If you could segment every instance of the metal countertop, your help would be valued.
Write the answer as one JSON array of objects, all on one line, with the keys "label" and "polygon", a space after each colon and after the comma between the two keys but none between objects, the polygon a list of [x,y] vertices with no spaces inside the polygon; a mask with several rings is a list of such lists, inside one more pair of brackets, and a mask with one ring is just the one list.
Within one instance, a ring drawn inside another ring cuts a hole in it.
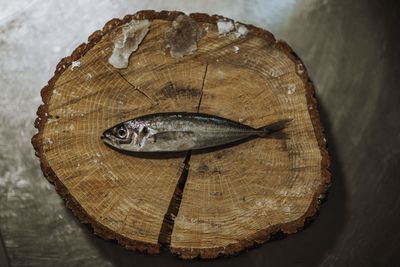
[{"label": "metal countertop", "polygon": [[[130,1],[108,0],[100,2],[92,0],[74,1],[14,1],[0,0],[0,240],[0,266],[156,266],[364,266],[393,265],[400,248],[400,133],[400,79],[399,24],[400,10],[395,1],[320,1],[314,0],[254,1]],[[303,231],[280,240],[270,242],[234,257],[202,262],[188,262],[177,259],[165,251],[160,256],[151,256],[129,251],[95,236],[71,214],[52,187],[44,178],[30,143],[30,138],[36,131],[33,127],[36,110],[41,101],[39,92],[51,76],[60,58],[70,54],[74,48],[108,20],[140,9],[175,10],[194,12],[216,13],[268,29],[278,38],[287,41],[303,60],[315,85],[323,123],[326,129],[332,163],[333,182],[328,197],[315,221]]]}]

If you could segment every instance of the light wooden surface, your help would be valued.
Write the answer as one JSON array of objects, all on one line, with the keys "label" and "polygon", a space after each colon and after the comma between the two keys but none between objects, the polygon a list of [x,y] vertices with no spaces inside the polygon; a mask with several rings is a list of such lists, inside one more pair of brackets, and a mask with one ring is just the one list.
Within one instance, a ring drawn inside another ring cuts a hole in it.
[{"label": "light wooden surface", "polygon": [[[165,37],[178,13],[141,12],[122,21],[114,20],[107,24],[103,30],[92,35],[88,44],[77,49],[71,57],[60,62],[54,77],[42,91],[44,104],[39,110],[37,124],[40,133],[33,138],[33,143],[42,163],[42,168],[47,178],[55,184],[57,189],[81,221],[91,224],[97,234],[108,239],[115,239],[127,248],[155,253],[159,252],[160,243],[169,247],[172,252],[183,258],[209,258],[237,253],[246,248],[265,241],[275,232],[294,233],[303,226],[306,218],[313,216],[330,180],[328,170],[329,162],[312,88],[304,67],[286,44],[277,41],[267,32],[248,25],[249,33],[238,38],[219,34],[215,23],[223,18],[197,14],[191,16],[204,33],[197,43],[194,53],[180,58],[172,57],[165,45]],[[149,113],[170,111],[204,112],[239,121],[254,127],[259,127],[281,119],[293,119],[285,131],[289,139],[255,139],[230,148],[205,154],[195,154],[191,156],[183,193],[174,196],[182,170],[184,157],[164,158],[147,158],[124,155],[110,149],[101,142],[100,135],[104,130],[122,121]],[[128,69],[116,69],[108,63],[115,41],[121,35],[121,26],[133,19],[149,19],[151,23],[148,34],[130,58]],[[181,201],[172,209],[174,214],[169,214],[173,200],[178,197]],[[71,61],[80,62],[80,67],[72,67]]]}]

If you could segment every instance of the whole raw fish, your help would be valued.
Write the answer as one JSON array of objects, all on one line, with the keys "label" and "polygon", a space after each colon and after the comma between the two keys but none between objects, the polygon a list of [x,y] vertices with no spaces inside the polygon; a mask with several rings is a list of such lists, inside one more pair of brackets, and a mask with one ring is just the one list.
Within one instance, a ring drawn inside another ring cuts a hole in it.
[{"label": "whole raw fish", "polygon": [[289,120],[281,120],[257,129],[231,120],[211,115],[199,113],[195,113],[173,112],[174,113],[159,113],[146,115],[123,122],[105,131],[101,137],[105,143],[117,149],[134,152],[172,152],[194,150],[224,145],[253,136],[265,137],[284,128]]}]

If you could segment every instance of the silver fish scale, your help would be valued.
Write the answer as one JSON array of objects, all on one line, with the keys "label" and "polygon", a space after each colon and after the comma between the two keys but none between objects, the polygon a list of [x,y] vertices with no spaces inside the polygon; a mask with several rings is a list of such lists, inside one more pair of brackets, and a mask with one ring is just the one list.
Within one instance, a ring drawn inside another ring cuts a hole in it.
[{"label": "silver fish scale", "polygon": [[254,135],[256,130],[248,126],[225,119],[195,113],[197,114],[177,115],[179,114],[161,115],[156,115],[152,117],[138,118],[138,121],[141,121],[156,133],[149,136],[141,151],[160,151],[169,150],[178,151],[194,149],[198,149],[226,144],[242,139],[250,135]]}]

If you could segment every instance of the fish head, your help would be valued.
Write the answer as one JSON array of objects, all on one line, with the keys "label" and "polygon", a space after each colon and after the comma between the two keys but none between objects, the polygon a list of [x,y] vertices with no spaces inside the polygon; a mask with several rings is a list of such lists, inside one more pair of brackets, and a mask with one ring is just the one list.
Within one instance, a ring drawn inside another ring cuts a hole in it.
[{"label": "fish head", "polygon": [[104,131],[101,137],[104,143],[114,148],[127,151],[141,151],[143,144],[143,134],[146,130],[146,125],[139,121],[135,121],[131,120],[126,122],[120,123]]}]

